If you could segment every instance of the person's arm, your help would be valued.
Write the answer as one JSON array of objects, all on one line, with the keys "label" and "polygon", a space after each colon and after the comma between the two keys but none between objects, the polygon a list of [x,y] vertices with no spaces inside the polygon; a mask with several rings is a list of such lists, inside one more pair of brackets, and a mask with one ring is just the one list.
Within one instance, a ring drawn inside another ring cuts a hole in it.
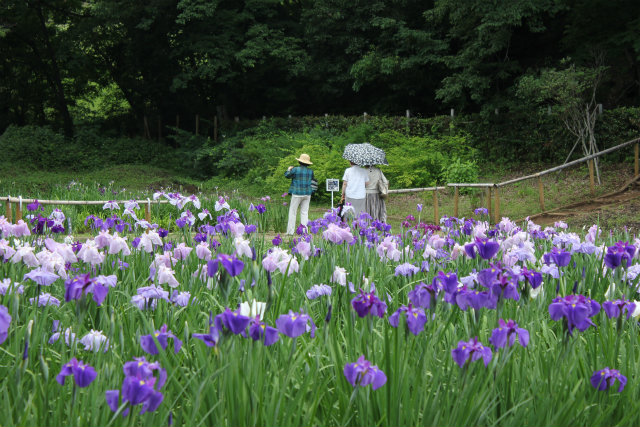
[{"label": "person's arm", "polygon": [[293,166],[289,166],[287,171],[285,171],[284,176],[288,178],[292,178],[294,176],[294,172],[293,171],[294,167]]},{"label": "person's arm", "polygon": [[347,185],[347,181],[343,180],[342,191],[341,197],[341,201],[343,201],[345,200],[345,196]]}]

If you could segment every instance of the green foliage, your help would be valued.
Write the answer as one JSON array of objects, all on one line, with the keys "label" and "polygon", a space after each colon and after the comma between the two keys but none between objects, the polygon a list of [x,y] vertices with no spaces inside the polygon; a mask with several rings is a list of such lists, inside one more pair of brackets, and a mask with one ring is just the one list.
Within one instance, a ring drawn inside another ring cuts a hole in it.
[{"label": "green foliage", "polygon": [[[478,181],[479,170],[476,161],[463,161],[459,158],[457,158],[447,165],[444,165],[441,171],[442,182],[447,183],[474,183]],[[470,190],[467,188],[463,188],[460,190]]]}]

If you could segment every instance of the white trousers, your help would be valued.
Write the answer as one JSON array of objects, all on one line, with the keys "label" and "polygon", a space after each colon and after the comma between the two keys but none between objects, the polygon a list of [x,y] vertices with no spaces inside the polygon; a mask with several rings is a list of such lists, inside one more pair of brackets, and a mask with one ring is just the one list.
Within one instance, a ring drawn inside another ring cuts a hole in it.
[{"label": "white trousers", "polygon": [[300,212],[301,220],[301,224],[306,226],[308,222],[308,214],[311,195],[292,195],[290,203],[289,213],[287,229],[287,234],[292,235],[295,233],[296,227],[296,220],[298,207],[300,206],[301,214]]}]

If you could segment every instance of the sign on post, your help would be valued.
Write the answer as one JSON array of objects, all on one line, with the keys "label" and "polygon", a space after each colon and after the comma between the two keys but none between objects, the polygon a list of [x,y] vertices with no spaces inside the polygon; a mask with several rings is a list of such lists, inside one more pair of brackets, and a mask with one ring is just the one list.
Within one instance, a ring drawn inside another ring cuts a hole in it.
[{"label": "sign on post", "polygon": [[326,179],[326,191],[331,192],[331,196],[332,210],[334,207],[333,196],[333,192],[340,191],[339,183],[339,179]]}]

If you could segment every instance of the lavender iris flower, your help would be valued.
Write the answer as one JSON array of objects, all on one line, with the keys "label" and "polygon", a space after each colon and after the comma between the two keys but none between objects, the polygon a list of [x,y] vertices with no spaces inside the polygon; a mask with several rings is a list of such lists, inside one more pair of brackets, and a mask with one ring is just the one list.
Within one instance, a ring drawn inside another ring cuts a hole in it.
[{"label": "lavender iris flower", "polygon": [[618,392],[622,392],[627,382],[627,378],[621,374],[618,370],[612,369],[605,367],[604,369],[594,372],[590,380],[593,387],[600,391],[604,391],[613,386],[617,379],[619,385]]},{"label": "lavender iris flower", "polygon": [[92,383],[97,375],[97,373],[94,368],[89,365],[77,360],[76,358],[72,358],[69,362],[63,365],[60,373],[56,376],[56,380],[60,385],[64,385],[66,377],[73,375],[76,385],[81,388],[86,387]]},{"label": "lavender iris flower", "polygon": [[626,318],[629,319],[632,315],[636,307],[636,304],[624,298],[613,301],[607,301],[603,302],[602,306],[605,312],[609,319],[614,317],[618,318],[624,310],[627,312]]},{"label": "lavender iris flower", "polygon": [[359,386],[363,387],[371,384],[374,391],[386,383],[387,379],[386,375],[375,365],[373,365],[362,356],[360,356],[356,362],[346,364],[343,371],[344,374],[349,383],[354,387]]},{"label": "lavender iris flower", "polygon": [[468,243],[464,245],[464,250],[467,256],[472,259],[475,259],[477,255],[477,247],[475,243]]},{"label": "lavender iris flower", "polygon": [[279,340],[279,334],[278,329],[272,327],[265,324],[264,322],[260,321],[259,317],[257,317],[252,319],[249,328],[249,336],[255,341],[262,341],[265,346],[269,346],[273,344]]},{"label": "lavender iris flower", "polygon": [[452,349],[452,357],[457,364],[462,368],[468,362],[472,362],[482,358],[486,368],[492,358],[492,354],[491,349],[483,345],[479,342],[477,337],[472,338],[469,342],[459,341],[457,348]]},{"label": "lavender iris flower", "polygon": [[330,286],[323,284],[319,284],[321,285],[313,285],[310,289],[306,291],[306,295],[308,299],[312,300],[320,297],[325,295],[330,296],[332,292],[332,288]]},{"label": "lavender iris flower", "polygon": [[399,275],[407,277],[409,277],[417,273],[420,269],[414,265],[410,263],[403,263],[405,264],[398,265],[395,269],[395,276],[399,276]]},{"label": "lavender iris flower", "polygon": [[519,342],[523,347],[527,347],[529,340],[529,332],[525,329],[518,327],[517,323],[511,319],[506,322],[502,319],[499,319],[499,328],[494,329],[490,338],[489,341],[495,348],[504,348],[507,344],[510,348],[515,343],[516,335],[518,338]]},{"label": "lavender iris flower", "polygon": [[375,295],[375,289],[368,293],[366,293],[360,288],[360,295],[352,299],[351,303],[358,316],[362,318],[370,314],[378,317],[383,318],[388,306]]},{"label": "lavender iris flower", "polygon": [[0,345],[7,339],[9,326],[11,322],[12,318],[9,314],[6,306],[0,305]]},{"label": "lavender iris flower", "polygon": [[312,338],[315,337],[315,331],[316,327],[315,324],[310,316],[303,312],[296,313],[290,310],[288,314],[280,316],[276,321],[276,326],[279,332],[291,338],[295,338],[309,331]]},{"label": "lavender iris flower", "polygon": [[40,268],[36,268],[32,270],[24,275],[23,280],[30,279],[40,286],[49,286],[59,278],[59,276],[44,269],[41,266]]},{"label": "lavender iris flower", "polygon": [[582,295],[569,295],[562,298],[560,297],[554,298],[548,309],[552,320],[558,321],[564,317],[570,334],[571,335],[575,327],[582,331],[590,327],[595,325],[590,318],[597,314],[600,310],[600,304]]},{"label": "lavender iris flower", "polygon": [[154,336],[164,351],[166,350],[168,343],[168,337],[173,339],[175,353],[178,353],[182,345],[182,341],[175,336],[171,331],[167,330],[167,326],[165,323],[159,330],[155,331],[153,335],[145,335],[140,337],[140,343],[143,350],[151,355],[155,355],[159,353],[159,350],[154,340]]},{"label": "lavender iris flower", "polygon": [[500,244],[498,242],[487,239],[476,238],[475,242],[478,252],[483,259],[488,260],[492,258],[496,255],[500,248]]},{"label": "lavender iris flower", "polygon": [[411,303],[407,306],[402,306],[388,318],[391,325],[396,328],[398,327],[399,323],[400,314],[404,313],[406,316],[407,326],[410,332],[417,335],[423,330],[427,319],[423,309],[421,308],[413,308]]}]

